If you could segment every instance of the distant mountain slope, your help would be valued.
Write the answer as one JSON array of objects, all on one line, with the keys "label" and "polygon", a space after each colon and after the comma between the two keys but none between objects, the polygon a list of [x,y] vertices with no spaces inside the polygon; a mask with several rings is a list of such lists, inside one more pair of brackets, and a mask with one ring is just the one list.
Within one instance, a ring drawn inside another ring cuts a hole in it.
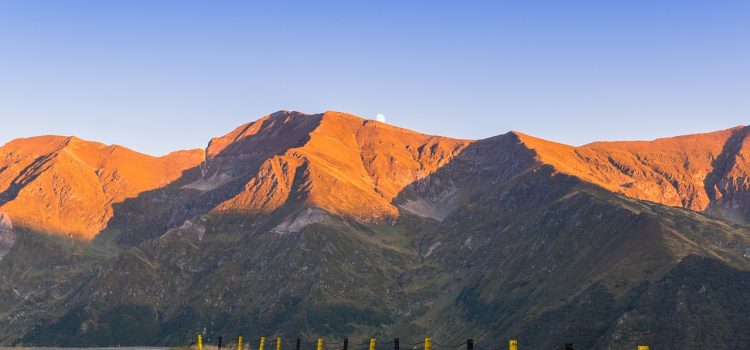
[{"label": "distant mountain slope", "polygon": [[[184,344],[203,331],[207,338],[243,336],[326,337],[358,339],[432,336],[438,344],[451,344],[473,337],[484,348],[496,347],[499,339],[518,338],[525,348],[550,349],[571,341],[583,349],[621,349],[645,343],[659,349],[750,348],[746,315],[750,307],[750,226],[746,225],[748,127],[645,142],[599,143],[574,148],[513,132],[474,142],[426,135],[338,112],[309,115],[281,110],[211,140],[206,149],[157,158],[68,138],[36,139],[5,145],[0,177],[5,185],[0,220],[0,284],[0,343],[62,346]],[[70,227],[90,230],[69,240]]]},{"label": "distant mountain slope", "polygon": [[175,152],[163,157],[153,157],[138,153],[120,146],[109,146],[72,137],[44,136],[15,140],[0,148],[0,211],[9,216],[15,226],[27,227],[36,230],[88,240],[100,232],[111,218],[113,205],[144,191],[164,186],[180,176],[183,170],[199,165],[203,157],[199,151],[185,151]]},{"label": "distant mountain slope", "polygon": [[[749,342],[724,336],[746,330],[741,313],[748,307],[743,289],[750,270],[750,229],[687,210],[632,199],[558,172],[548,164],[539,163],[514,133],[471,144],[436,172],[407,186],[399,197],[429,206],[439,204],[450,194],[461,193],[460,205],[439,220],[403,213],[390,223],[363,223],[324,211],[297,225],[284,225],[287,215],[274,215],[259,224],[230,212],[212,211],[124,252],[81,275],[81,286],[50,304],[41,303],[51,316],[36,324],[32,318],[17,317],[19,338],[7,338],[3,342],[74,346],[98,344],[179,344],[205,328],[210,336],[243,334],[248,337],[275,334],[313,338],[319,336],[361,338],[430,335],[444,345],[475,336],[487,348],[501,339],[516,338],[529,348],[551,348],[570,341],[582,348],[631,348],[643,339],[666,349],[688,349],[708,345],[729,348]],[[700,311],[672,313],[667,305],[655,309],[655,300],[667,300],[675,306],[687,301],[689,310],[713,309],[710,315]],[[629,317],[654,322],[653,312],[668,318],[669,323],[647,326]],[[692,336],[699,329],[716,329],[714,338]],[[16,315],[27,315],[40,306],[17,309]],[[681,288],[671,283],[689,283],[690,287]]]},{"label": "distant mountain slope", "polygon": [[[258,146],[271,147],[279,140],[304,138],[305,142],[293,147],[275,150],[272,157],[258,157],[262,161],[259,172],[253,176],[240,194],[219,205],[219,210],[252,211],[273,210],[288,200],[289,193],[294,193],[304,204],[322,209],[331,213],[364,221],[370,221],[398,217],[398,211],[391,201],[405,186],[433,172],[447,162],[470,142],[426,135],[335,111],[313,116],[281,112],[240,128],[225,136],[213,139],[209,145],[205,174],[202,178],[229,177],[242,173],[251,162],[236,162],[237,159],[254,159]],[[308,134],[300,135],[283,132],[285,127],[305,130]],[[284,196],[274,201],[273,196]],[[267,182],[273,178],[273,185]]]},{"label": "distant mountain slope", "polygon": [[[35,229],[89,240],[108,227],[108,236],[118,236],[121,242],[137,242],[159,235],[193,217],[215,210],[245,215],[268,214],[284,207],[313,207],[363,222],[374,222],[398,218],[400,209],[438,219],[450,213],[462,193],[445,197],[443,205],[430,205],[414,198],[396,201],[396,197],[409,185],[433,173],[474,142],[426,135],[338,112],[311,115],[282,111],[241,126],[226,135],[212,139],[205,151],[180,151],[157,159],[119,146],[107,146],[78,139],[54,136],[15,140],[0,148],[0,212],[6,213],[14,223]],[[711,213],[741,224],[750,219],[748,140],[748,126],[718,132],[639,142],[612,142],[573,147],[514,133],[524,148],[536,154],[536,161],[553,166],[556,170],[631,197]]]},{"label": "distant mountain slope", "polygon": [[750,220],[750,140],[747,136],[750,131],[750,127],[743,126],[711,133],[682,136],[651,141],[621,142],[599,142],[580,147],[572,147],[518,134],[524,143],[536,151],[541,161],[552,165],[557,169],[613,191],[619,192],[634,198],[711,213],[743,224]]},{"label": "distant mountain slope", "polygon": [[200,173],[190,173],[168,187],[148,193],[121,205],[104,236],[117,236],[119,241],[132,243],[155,237],[193,217],[210,212],[249,216],[266,216],[278,210],[296,212],[305,208],[315,208],[364,223],[396,219],[400,213],[392,201],[404,187],[441,167],[468,145],[468,141],[425,135],[347,114],[335,112],[313,115],[282,111],[242,126],[224,136],[212,139],[206,151],[206,160],[200,167]]}]

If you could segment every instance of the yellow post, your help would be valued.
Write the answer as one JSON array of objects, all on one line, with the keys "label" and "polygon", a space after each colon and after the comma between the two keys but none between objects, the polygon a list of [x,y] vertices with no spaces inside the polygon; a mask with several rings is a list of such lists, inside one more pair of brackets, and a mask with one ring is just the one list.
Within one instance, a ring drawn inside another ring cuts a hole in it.
[{"label": "yellow post", "polygon": [[376,342],[375,338],[372,338],[370,339],[369,350],[375,350]]},{"label": "yellow post", "polygon": [[265,341],[265,337],[261,337],[260,339],[259,350],[264,350]]},{"label": "yellow post", "polygon": [[203,350],[202,336],[203,335],[199,334],[197,336],[197,344],[198,350]]},{"label": "yellow post", "polygon": [[649,346],[639,345],[638,348],[638,350],[649,350]]},{"label": "yellow post", "polygon": [[239,336],[238,339],[237,346],[237,350],[242,350],[242,336]]},{"label": "yellow post", "polygon": [[318,338],[317,345],[317,350],[323,350],[323,340],[322,338]]},{"label": "yellow post", "polygon": [[510,340],[509,343],[509,350],[518,350],[518,344],[517,340]]},{"label": "yellow post", "polygon": [[281,341],[282,341],[280,336],[277,336],[276,341],[276,350],[281,350]]},{"label": "yellow post", "polygon": [[428,337],[426,337],[424,341],[424,350],[431,350],[431,339]]}]

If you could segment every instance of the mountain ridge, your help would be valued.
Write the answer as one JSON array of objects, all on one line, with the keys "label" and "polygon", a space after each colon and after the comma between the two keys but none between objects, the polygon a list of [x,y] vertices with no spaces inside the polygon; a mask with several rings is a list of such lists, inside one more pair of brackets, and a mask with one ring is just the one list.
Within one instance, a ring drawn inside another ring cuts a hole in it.
[{"label": "mountain ridge", "polygon": [[[201,157],[197,150],[173,152],[162,157],[153,157],[116,145],[109,145],[83,140],[76,137],[42,136],[11,141],[0,149],[0,212],[5,212],[17,225],[88,240],[101,231],[111,214],[111,205],[144,191],[162,186],[178,176],[182,170],[197,163]],[[40,204],[44,204],[46,210],[38,211]]]},{"label": "mountain ridge", "polygon": [[[467,147],[478,142],[424,134],[344,113],[332,111],[311,115],[290,111],[279,111],[238,127],[224,136],[212,138],[200,157],[198,150],[176,151],[161,157],[151,157],[117,145],[109,146],[72,137],[46,136],[11,141],[0,149],[10,159],[12,154],[25,153],[24,158],[35,158],[45,154],[52,158],[66,158],[69,163],[78,162],[96,172],[121,159],[126,160],[110,166],[116,176],[125,174],[126,180],[136,182],[131,189],[121,189],[122,194],[104,194],[105,190],[89,192],[90,201],[99,203],[100,218],[86,218],[86,224],[72,222],[66,227],[65,219],[49,218],[57,223],[35,228],[74,235],[89,240],[102,231],[111,217],[110,205],[152,190],[157,190],[180,178],[173,170],[166,168],[166,179],[138,167],[139,163],[165,168],[155,160],[177,163],[175,170],[182,172],[194,167],[200,168],[201,176],[181,185],[182,189],[204,192],[215,191],[233,181],[239,181],[244,190],[235,189],[236,195],[225,198],[212,209],[250,213],[270,213],[291,200],[362,221],[394,220],[401,210],[420,210],[410,204],[400,205],[394,202],[407,186],[433,173]],[[750,183],[746,179],[750,163],[733,161],[749,148],[742,137],[736,154],[721,152],[733,134],[747,134],[748,127],[738,126],[727,130],[644,141],[596,142],[576,147],[541,139],[515,131],[506,134],[515,137],[518,143],[532,151],[539,162],[607,189],[639,199],[706,212],[743,223],[750,219],[750,197],[746,196]],[[20,170],[15,175],[7,162],[0,169],[14,178],[2,181],[6,199],[0,202],[0,212],[6,211],[16,222],[29,222],[28,218],[19,218],[10,198],[23,177]],[[733,164],[720,175],[715,175],[713,163],[723,154]],[[88,179],[89,187],[95,186],[95,182]],[[60,178],[76,177],[69,173]]]},{"label": "mountain ridge", "polygon": [[[741,223],[747,222],[748,215],[745,203],[738,204],[746,208],[738,216],[721,207],[722,196],[741,195],[749,189],[747,181],[748,163],[743,161],[737,164],[736,159],[744,160],[750,146],[746,140],[750,127],[740,126],[715,132],[656,139],[651,141],[598,142],[576,147],[555,143],[523,135],[532,149],[542,149],[540,160],[555,167],[561,171],[578,177],[612,191],[619,192],[634,198],[711,213]],[[722,157],[734,161],[729,169],[724,169],[725,174],[712,181],[723,184],[720,191],[717,184],[709,184],[716,168],[723,166],[713,164]],[[730,142],[738,142],[732,138],[739,136],[741,145],[733,152],[726,153],[725,149]]]},{"label": "mountain ridge", "polygon": [[[631,348],[644,343],[660,349],[739,348],[750,346],[750,325],[744,321],[750,302],[744,287],[750,284],[750,229],[739,214],[745,209],[746,129],[733,129],[697,136],[688,148],[681,139],[638,144],[569,146],[512,132],[481,140],[461,140],[422,134],[337,112],[308,115],[284,110],[243,125],[212,140],[205,149],[166,158],[168,174],[154,159],[75,140],[69,150],[46,157],[61,141],[0,147],[0,185],[21,189],[15,199],[38,213],[73,213],[63,219],[104,228],[90,240],[31,227],[18,218],[32,219],[27,211],[0,215],[0,344],[64,346],[185,344],[201,332],[207,338],[282,334],[286,337],[391,338],[410,334],[431,335],[444,344],[483,333],[476,343],[487,348],[513,337],[529,348],[553,348],[567,342],[591,349]],[[106,223],[98,216],[112,210]],[[712,195],[706,184],[718,184]]]}]

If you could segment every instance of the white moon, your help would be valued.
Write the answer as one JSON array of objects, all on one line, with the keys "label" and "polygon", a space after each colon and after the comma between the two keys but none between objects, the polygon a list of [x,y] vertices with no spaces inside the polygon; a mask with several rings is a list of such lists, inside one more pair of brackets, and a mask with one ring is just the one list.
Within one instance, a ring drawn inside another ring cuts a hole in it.
[{"label": "white moon", "polygon": [[375,120],[379,122],[384,123],[386,122],[386,117],[382,114],[377,114],[375,118]]}]

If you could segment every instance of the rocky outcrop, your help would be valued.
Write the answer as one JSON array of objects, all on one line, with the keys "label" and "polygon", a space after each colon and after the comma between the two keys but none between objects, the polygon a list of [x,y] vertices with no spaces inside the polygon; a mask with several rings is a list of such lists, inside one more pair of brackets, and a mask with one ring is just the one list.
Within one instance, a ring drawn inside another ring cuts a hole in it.
[{"label": "rocky outcrop", "polygon": [[[342,338],[396,337],[411,334],[434,335],[436,344],[450,344],[474,336],[479,347],[495,348],[497,339],[517,338],[527,348],[550,349],[567,342],[591,349],[633,348],[640,339],[661,348],[749,348],[748,338],[730,336],[747,333],[746,293],[750,268],[750,229],[722,218],[745,221],[747,128],[645,142],[599,143],[575,148],[513,132],[477,142],[425,135],[336,111],[313,115],[284,111],[262,117],[210,142],[206,150],[182,152],[159,158],[71,138],[38,138],[15,141],[1,148],[0,183],[0,248],[6,255],[0,262],[0,343],[66,346],[184,344],[200,332],[208,337],[270,335]],[[85,241],[104,227],[93,242]]]},{"label": "rocky outcrop", "polygon": [[710,213],[738,223],[747,223],[750,219],[750,184],[748,180],[750,172],[750,152],[750,141],[747,137],[750,127],[742,126],[726,130],[710,133],[681,136],[650,141],[618,142],[600,142],[578,147],[573,147],[543,140],[518,133],[524,144],[537,153],[537,157],[541,162],[552,165],[558,171],[575,176],[583,180],[600,186],[608,190],[626,195],[633,198]]},{"label": "rocky outcrop", "polygon": [[1,212],[0,213],[0,260],[2,260],[8,253],[16,241],[16,237],[13,231],[13,225],[11,220],[9,216]]},{"label": "rocky outcrop", "polygon": [[[446,164],[471,142],[425,135],[343,113],[329,112],[319,115],[304,115],[292,112],[279,112],[212,141],[208,151],[207,176],[217,172],[241,175],[250,164],[261,162],[259,169],[254,168],[243,192],[219,205],[216,210],[273,211],[288,201],[301,203],[306,206],[319,208],[334,214],[366,222],[372,222],[398,217],[398,209],[391,202],[408,185],[427,176]],[[257,145],[262,145],[267,152],[259,154]],[[287,140],[287,145],[267,140]],[[244,161],[234,162],[240,156]],[[260,123],[268,126],[255,126]]]},{"label": "rocky outcrop", "polygon": [[[574,147],[547,141],[515,132],[478,142],[426,135],[337,111],[311,115],[283,110],[239,127],[225,135],[211,140],[204,151],[179,151],[163,157],[150,157],[119,146],[108,146],[71,137],[49,136],[15,140],[0,148],[0,207],[18,226],[89,241],[105,229],[108,237],[117,236],[120,243],[132,244],[158,236],[192,218],[209,213],[270,216],[280,209],[298,210],[315,208],[363,223],[389,222],[406,213],[441,220],[451,214],[465,199],[489,186],[496,186],[536,166],[545,166],[628,197],[705,212],[739,223],[750,222],[749,127],[740,127],[717,132],[638,142],[606,142]],[[493,173],[479,183],[456,181],[481,172]]]},{"label": "rocky outcrop", "polygon": [[90,240],[104,228],[113,214],[113,205],[134,197],[143,192],[165,186],[181,176],[182,172],[198,165],[204,159],[201,151],[178,151],[162,157],[153,157],[118,146],[109,146],[94,142],[85,141],[75,137],[43,136],[34,138],[14,140],[0,148],[0,210],[8,215],[16,225],[39,231],[86,240]]},{"label": "rocky outcrop", "polygon": [[143,195],[117,206],[117,213],[105,232],[105,236],[115,232],[120,242],[129,245],[156,237],[190,219],[206,214],[257,217],[270,217],[280,211],[282,216],[295,215],[294,211],[313,208],[362,223],[384,222],[398,218],[401,213],[396,198],[408,186],[447,165],[469,145],[471,141],[426,135],[339,112],[308,115],[297,112],[280,111],[239,127],[226,135],[212,139],[206,150],[206,159],[199,167],[200,173],[193,177],[184,177],[170,186]]}]

